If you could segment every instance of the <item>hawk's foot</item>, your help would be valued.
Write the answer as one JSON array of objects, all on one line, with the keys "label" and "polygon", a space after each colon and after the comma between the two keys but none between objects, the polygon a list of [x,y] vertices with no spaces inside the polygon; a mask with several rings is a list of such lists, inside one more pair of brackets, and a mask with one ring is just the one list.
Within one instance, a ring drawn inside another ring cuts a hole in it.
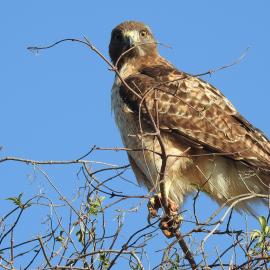
[{"label": "hawk's foot", "polygon": [[161,194],[159,193],[157,194],[156,194],[149,199],[147,206],[149,214],[148,215],[148,220],[150,220],[152,218],[157,217],[158,213],[158,210],[162,207],[161,198]]},{"label": "hawk's foot", "polygon": [[[159,208],[162,208],[162,203],[161,194],[159,193],[150,198],[148,203],[147,205],[149,213],[149,218],[157,217]],[[174,201],[169,198],[167,198],[168,206],[169,212],[170,210],[171,215],[174,215],[178,213],[179,207]]]},{"label": "hawk's foot", "polygon": [[162,217],[160,222],[159,225],[159,226],[163,233],[167,238],[170,238],[175,236],[175,234],[179,228],[181,223],[183,219],[182,215],[178,214],[175,215],[167,216]]},{"label": "hawk's foot", "polygon": [[[169,238],[174,236],[176,231],[178,230],[182,220],[182,216],[178,214],[179,206],[173,201],[169,198],[167,198],[168,206],[168,207],[170,214],[165,216],[161,218],[161,220],[159,224],[160,229],[161,229],[165,236]],[[147,205],[149,213],[148,218],[149,221],[150,219],[158,216],[158,210],[163,207],[162,206],[161,194],[159,193],[150,198],[148,203]]]}]

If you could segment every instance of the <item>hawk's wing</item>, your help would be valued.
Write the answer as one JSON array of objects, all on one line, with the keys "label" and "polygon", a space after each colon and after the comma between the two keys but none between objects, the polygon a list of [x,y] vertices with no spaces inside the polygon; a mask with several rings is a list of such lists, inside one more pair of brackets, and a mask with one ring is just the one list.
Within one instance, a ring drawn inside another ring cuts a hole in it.
[{"label": "hawk's wing", "polygon": [[[124,81],[133,89],[134,93],[126,86],[123,83],[120,88],[120,95],[124,102],[135,112],[141,117],[141,122],[150,124],[149,111],[158,124],[161,130],[171,132],[173,136],[180,136],[191,144],[203,147],[213,153],[218,153],[236,160],[241,160],[249,165],[270,171],[270,142],[262,132],[255,128],[239,114],[230,102],[213,86],[198,78],[179,71],[168,65],[155,65],[157,66],[148,67],[141,69],[139,73],[130,76]],[[134,92],[140,95],[143,98],[139,98]]]}]

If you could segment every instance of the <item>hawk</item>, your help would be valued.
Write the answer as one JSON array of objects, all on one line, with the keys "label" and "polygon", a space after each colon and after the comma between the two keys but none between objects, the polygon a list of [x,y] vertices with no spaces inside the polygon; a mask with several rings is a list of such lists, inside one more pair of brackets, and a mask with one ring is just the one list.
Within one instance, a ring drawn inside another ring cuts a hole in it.
[{"label": "hawk", "polygon": [[[157,43],[149,27],[142,23],[133,21],[127,21],[120,24],[112,30],[109,51],[110,57],[118,72],[112,88],[112,109],[124,144],[127,149],[129,161],[139,184],[146,186],[149,191],[156,193],[160,192],[160,174],[162,163],[162,151],[166,151],[167,161],[164,180],[166,196],[180,205],[184,202],[184,197],[200,188],[219,203],[224,203],[240,197],[245,194],[269,194],[270,176],[270,142],[263,133],[252,125],[242,116],[238,112],[226,97],[215,87],[203,80],[177,69],[168,61],[159,55],[157,48]],[[243,199],[235,206],[240,210],[252,211],[250,203],[255,201]],[[162,138],[163,144],[157,139],[156,133]]]}]

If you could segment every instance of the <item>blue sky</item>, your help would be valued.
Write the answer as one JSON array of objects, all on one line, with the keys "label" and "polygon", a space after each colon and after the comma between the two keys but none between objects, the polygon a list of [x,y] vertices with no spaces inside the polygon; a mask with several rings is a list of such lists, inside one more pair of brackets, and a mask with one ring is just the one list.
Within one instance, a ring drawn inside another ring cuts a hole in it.
[{"label": "blue sky", "polygon": [[[64,38],[80,38],[84,35],[108,57],[108,45],[112,27],[125,20],[136,20],[145,22],[151,27],[157,40],[170,45],[172,49],[161,47],[160,52],[178,68],[190,73],[196,74],[228,64],[237,59],[247,47],[251,47],[248,54],[240,64],[204,78],[219,88],[232,102],[244,117],[270,136],[269,113],[270,87],[268,81],[270,74],[269,64],[270,60],[270,38],[269,34],[270,20],[270,2],[266,0],[256,1],[239,0],[221,1],[208,0],[204,1],[176,1],[169,3],[162,1],[70,1],[59,0],[35,1],[9,1],[0,1],[1,48],[0,52],[1,126],[0,145],[4,147],[0,153],[1,157],[12,156],[41,160],[74,159],[87,152],[91,146],[110,147],[122,146],[119,134],[115,126],[110,106],[110,91],[114,76],[103,61],[95,54],[79,44],[67,43],[35,55],[26,50],[27,46],[46,45]],[[33,194],[40,188],[49,189],[41,178],[34,178],[33,167],[11,163],[1,163],[0,170],[2,186],[0,195],[1,215],[8,206],[4,199],[23,192]],[[75,172],[66,168],[56,169],[46,168],[52,174],[57,185],[69,194],[73,192]],[[94,159],[117,164],[127,163],[125,153],[97,152]],[[137,194],[145,194],[144,189],[136,189]],[[203,203],[210,205],[212,201],[206,199]],[[131,181],[135,181],[134,177],[130,174]],[[251,223],[256,225],[255,221],[251,219]],[[144,211],[140,217],[144,219]]]}]

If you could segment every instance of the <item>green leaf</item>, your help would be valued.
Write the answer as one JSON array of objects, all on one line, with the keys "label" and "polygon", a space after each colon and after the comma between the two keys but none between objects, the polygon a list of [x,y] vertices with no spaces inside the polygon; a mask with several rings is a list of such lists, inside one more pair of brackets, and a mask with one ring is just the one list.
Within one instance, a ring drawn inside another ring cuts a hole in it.
[{"label": "green leaf", "polygon": [[174,256],[176,256],[175,260],[178,265],[180,262],[180,257],[178,253],[176,253],[176,255]]},{"label": "green leaf", "polygon": [[251,234],[251,240],[253,240],[261,235],[261,232],[258,230],[253,230]]},{"label": "green leaf", "polygon": [[102,203],[105,198],[106,197],[100,197],[95,200],[88,199],[88,214],[97,216],[100,211],[101,211],[101,207]]},{"label": "green leaf", "polygon": [[261,235],[258,240],[258,243],[263,243],[265,239],[263,235]]},{"label": "green leaf", "polygon": [[54,239],[58,242],[63,242],[64,240],[63,233],[65,232],[61,230],[59,236],[58,236]]},{"label": "green leaf", "polygon": [[107,268],[109,264],[109,260],[106,256],[106,254],[102,252],[101,254],[100,252],[99,259],[102,263],[102,269],[105,269],[103,270],[107,269]]},{"label": "green leaf", "polygon": [[264,231],[266,226],[267,226],[267,222],[265,217],[264,216],[260,216],[259,218],[259,222],[261,226],[262,230],[263,231]]},{"label": "green leaf", "polygon": [[[10,197],[5,200],[9,200],[11,201],[16,205],[22,209],[23,208],[25,208],[25,206],[22,202],[21,200],[23,193],[21,193],[17,196],[19,197]],[[27,205],[28,208],[30,205]]]},{"label": "green leaf", "polygon": [[265,231],[264,229],[264,233],[266,234],[266,236],[270,237],[270,226],[266,226]]},{"label": "green leaf", "polygon": [[81,230],[80,230],[76,232],[76,236],[78,237],[78,241],[82,243],[83,245],[85,242],[84,235]]}]

